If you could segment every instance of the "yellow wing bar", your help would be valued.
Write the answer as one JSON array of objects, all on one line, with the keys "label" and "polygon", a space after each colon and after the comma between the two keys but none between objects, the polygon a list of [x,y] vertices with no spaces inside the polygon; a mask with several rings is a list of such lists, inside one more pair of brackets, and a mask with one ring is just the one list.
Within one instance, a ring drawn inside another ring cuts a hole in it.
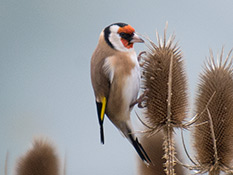
[{"label": "yellow wing bar", "polygon": [[107,101],[106,97],[102,97],[101,100],[101,102],[97,102],[96,100],[97,110],[98,116],[100,127],[100,133],[101,141],[104,145],[104,137],[103,124],[105,112]]},{"label": "yellow wing bar", "polygon": [[106,97],[104,97],[101,99],[102,105],[100,118],[102,122],[104,120],[104,116],[106,107],[106,100],[107,102]]}]

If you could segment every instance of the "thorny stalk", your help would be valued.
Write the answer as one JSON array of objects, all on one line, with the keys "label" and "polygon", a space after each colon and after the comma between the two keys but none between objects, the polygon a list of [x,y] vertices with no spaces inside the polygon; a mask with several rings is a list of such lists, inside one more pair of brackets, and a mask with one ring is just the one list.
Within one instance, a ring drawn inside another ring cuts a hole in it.
[{"label": "thorny stalk", "polygon": [[218,175],[220,172],[219,165],[218,167],[219,162],[217,161],[219,161],[217,149],[216,139],[214,129],[213,122],[209,109],[207,108],[208,115],[210,124],[211,134],[213,141],[214,155],[215,161],[213,167],[211,167],[210,172],[209,174],[212,175]]},{"label": "thorny stalk", "polygon": [[9,152],[7,152],[5,160],[5,164],[4,171],[4,175],[7,175],[8,173],[8,162]]},{"label": "thorny stalk", "polygon": [[168,84],[168,88],[167,111],[167,124],[165,128],[164,129],[165,134],[164,147],[165,153],[164,158],[166,159],[165,166],[165,171],[167,175],[175,175],[174,166],[175,166],[175,162],[174,158],[175,152],[173,134],[173,128],[171,122],[171,115],[172,117],[171,108],[172,88],[172,76],[173,60],[173,56],[171,56],[169,71]]}]

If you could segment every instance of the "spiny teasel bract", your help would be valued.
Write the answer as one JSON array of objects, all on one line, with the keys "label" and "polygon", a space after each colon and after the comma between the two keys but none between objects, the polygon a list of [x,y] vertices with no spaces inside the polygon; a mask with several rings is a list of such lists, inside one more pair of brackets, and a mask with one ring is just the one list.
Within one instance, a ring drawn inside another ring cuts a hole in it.
[{"label": "spiny teasel bract", "polygon": [[44,139],[38,139],[34,141],[32,149],[28,150],[28,151],[25,155],[20,158],[17,164],[16,174],[19,175],[58,175],[59,173],[59,160],[54,148],[49,142]]},{"label": "spiny teasel bract", "polygon": [[[223,48],[219,60],[215,63],[212,51],[210,51],[210,57],[208,61],[205,65],[203,73],[200,76],[200,83],[199,83],[197,95],[195,103],[196,108],[195,109],[196,114],[202,114],[197,122],[198,125],[194,128],[193,137],[194,135],[194,147],[196,150],[197,155],[196,158],[200,166],[200,172],[208,172],[211,174],[219,174],[220,170],[226,172],[229,168],[233,159],[233,76],[232,57],[230,59],[231,51],[223,63]],[[205,121],[209,122],[204,124]]]},{"label": "spiny teasel bract", "polygon": [[145,62],[143,68],[143,90],[147,91],[146,96],[144,103],[146,107],[145,116],[147,120],[148,125],[152,128],[160,128],[166,125],[167,120],[168,102],[168,91],[169,71],[171,59],[173,58],[172,74],[171,97],[171,122],[174,127],[180,127],[182,123],[185,119],[187,114],[187,108],[188,104],[187,95],[187,84],[186,75],[184,71],[183,60],[182,55],[180,50],[177,46],[177,44],[173,44],[175,37],[173,34],[167,43],[166,41],[166,31],[165,31],[163,44],[158,36],[158,46],[151,41],[150,42],[149,50],[146,55]]}]

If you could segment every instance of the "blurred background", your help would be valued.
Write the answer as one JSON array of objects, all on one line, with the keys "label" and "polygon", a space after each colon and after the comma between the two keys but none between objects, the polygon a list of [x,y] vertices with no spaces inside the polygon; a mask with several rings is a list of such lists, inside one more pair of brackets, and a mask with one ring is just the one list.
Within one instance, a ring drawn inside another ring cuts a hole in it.
[{"label": "blurred background", "polygon": [[[42,136],[46,137],[53,142],[62,161],[67,158],[67,175],[80,174],[84,175],[97,174],[105,175],[109,174],[114,175],[124,174],[133,175],[137,172],[136,155],[134,149],[112,124],[106,119],[104,124],[106,141],[104,146],[100,144],[99,129],[95,101],[90,79],[90,59],[97,44],[99,35],[102,29],[114,22],[124,22],[133,26],[137,32],[149,36],[156,44],[156,29],[162,36],[166,21],[168,21],[168,36],[174,32],[183,54],[188,78],[190,101],[191,105],[195,95],[199,75],[206,57],[209,56],[209,48],[213,49],[215,57],[220,52],[223,45],[225,46],[225,56],[233,46],[233,15],[232,10],[233,4],[231,0],[222,1],[218,0],[173,1],[151,0],[144,1],[108,0],[89,1],[73,0],[38,0],[0,0],[0,174],[4,173],[4,164],[6,153],[9,152],[9,174],[14,174],[17,159],[30,147],[32,141],[35,137]],[[135,48],[137,52],[147,49],[144,44],[136,44]],[[186,142],[192,145],[190,137],[186,137]],[[131,115],[137,123],[134,111]],[[140,113],[140,109],[133,109]],[[189,111],[193,110],[192,104]]]}]

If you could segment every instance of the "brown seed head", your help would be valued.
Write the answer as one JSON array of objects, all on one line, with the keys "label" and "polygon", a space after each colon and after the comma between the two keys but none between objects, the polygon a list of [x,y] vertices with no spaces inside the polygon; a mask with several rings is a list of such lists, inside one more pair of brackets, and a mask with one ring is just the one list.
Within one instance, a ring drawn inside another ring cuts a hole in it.
[{"label": "brown seed head", "polygon": [[33,148],[30,150],[22,157],[20,159],[17,166],[17,175],[58,175],[59,173],[59,163],[58,158],[53,147],[51,144],[44,140],[36,140],[33,144]]},{"label": "brown seed head", "polygon": [[[203,112],[200,119],[196,122],[200,124],[206,121],[209,121],[208,123],[200,125],[195,127],[193,135],[194,137],[194,146],[196,150],[197,155],[197,159],[200,164],[208,169],[210,169],[217,166],[217,168],[223,170],[225,166],[229,167],[233,157],[233,78],[232,59],[229,60],[230,52],[224,63],[222,62],[223,50],[218,63],[218,65],[214,60],[212,52],[209,60],[205,66],[204,71],[200,77],[200,82],[198,88],[197,96],[195,106],[196,104],[196,113],[199,114]],[[216,152],[214,149],[214,142],[211,130],[210,124],[209,115],[212,119],[215,139],[216,145]],[[207,107],[208,111],[204,109]],[[210,100],[211,96],[213,98]],[[207,106],[208,101],[209,105]]]},{"label": "brown seed head", "polygon": [[[152,41],[151,44],[150,51],[148,52],[143,69],[143,86],[144,90],[148,90],[147,97],[145,101],[146,111],[146,117],[150,125],[155,128],[159,128],[167,124],[168,98],[168,88],[169,70],[171,58],[173,56],[172,76],[172,83],[171,90],[172,94],[171,99],[171,122],[174,127],[179,127],[185,119],[187,111],[187,87],[186,76],[184,71],[182,55],[178,47],[173,44],[174,35],[170,41],[166,42],[166,39],[164,39],[164,43],[162,45],[159,41],[159,46],[156,46]],[[160,40],[158,37],[158,41]]]}]

